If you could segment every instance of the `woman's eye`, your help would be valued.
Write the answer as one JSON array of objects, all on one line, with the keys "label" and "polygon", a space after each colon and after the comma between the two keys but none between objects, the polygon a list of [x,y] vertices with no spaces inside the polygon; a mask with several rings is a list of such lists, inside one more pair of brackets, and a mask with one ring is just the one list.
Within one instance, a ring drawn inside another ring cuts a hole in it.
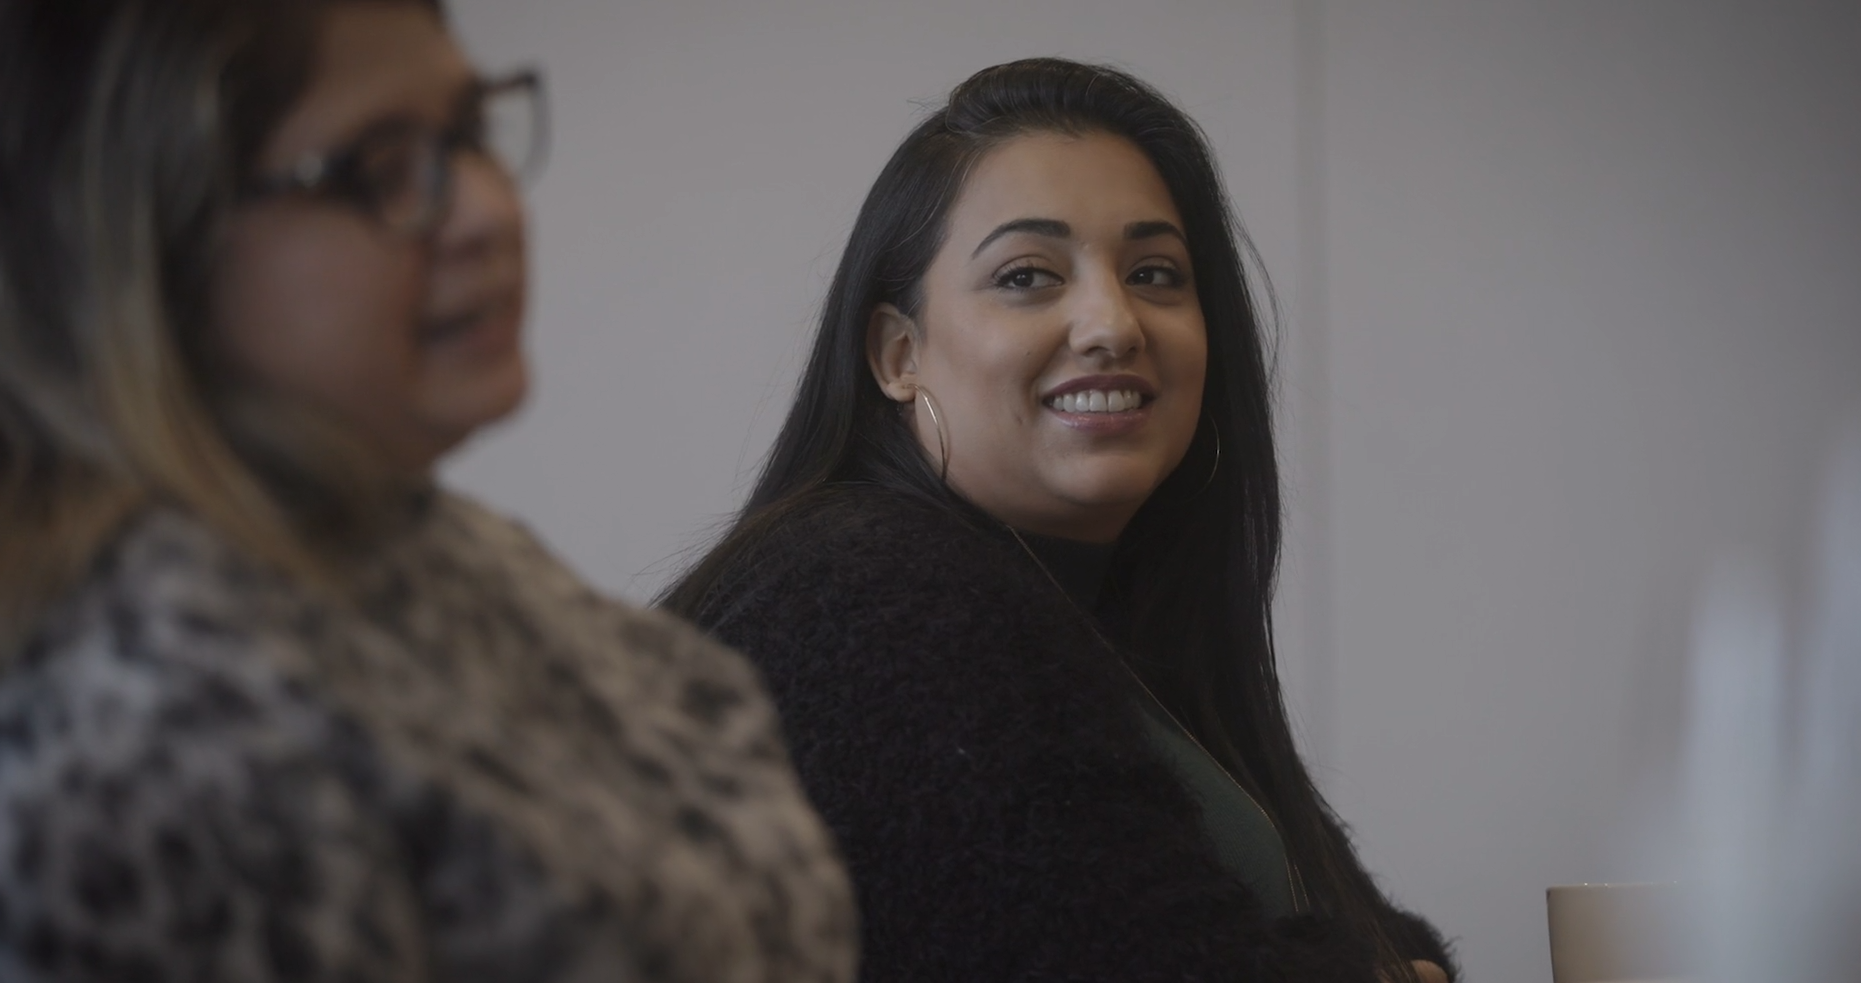
[{"label": "woman's eye", "polygon": [[1009,270],[997,276],[995,283],[997,287],[1013,290],[1031,290],[1058,284],[1061,280],[1056,274],[1036,267],[1023,267]]},{"label": "woman's eye", "polygon": [[410,193],[418,182],[421,144],[413,134],[398,134],[393,138],[376,141],[358,151],[351,161],[347,182],[353,185],[355,192],[376,202],[395,199]]},{"label": "woman's eye", "polygon": [[481,106],[474,104],[456,120],[448,129],[449,142],[456,146],[471,150],[482,150],[487,148],[488,122]]},{"label": "woman's eye", "polygon": [[1180,287],[1184,282],[1184,277],[1178,270],[1165,266],[1147,266],[1134,271],[1129,278],[1130,283],[1137,286]]}]

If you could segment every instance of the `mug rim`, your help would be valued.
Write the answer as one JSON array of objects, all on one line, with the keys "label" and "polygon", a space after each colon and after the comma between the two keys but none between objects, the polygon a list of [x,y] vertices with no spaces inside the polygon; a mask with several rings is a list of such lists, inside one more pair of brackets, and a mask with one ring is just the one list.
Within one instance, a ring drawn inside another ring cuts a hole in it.
[{"label": "mug rim", "polygon": [[1547,886],[1546,893],[1558,891],[1573,891],[1607,889],[1612,890],[1623,889],[1672,888],[1680,887],[1682,882],[1672,881],[1626,881],[1606,882],[1582,882]]}]

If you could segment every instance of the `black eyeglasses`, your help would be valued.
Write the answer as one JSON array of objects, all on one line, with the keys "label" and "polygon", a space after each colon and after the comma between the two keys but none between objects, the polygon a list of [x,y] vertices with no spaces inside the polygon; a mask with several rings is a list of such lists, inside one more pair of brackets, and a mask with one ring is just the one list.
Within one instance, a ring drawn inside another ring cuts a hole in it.
[{"label": "black eyeglasses", "polygon": [[417,238],[427,236],[444,221],[452,202],[453,160],[460,151],[481,154],[501,165],[519,184],[527,184],[539,174],[546,152],[546,109],[540,72],[532,70],[474,84],[462,98],[457,117],[442,129],[407,120],[390,121],[369,129],[343,148],[299,159],[284,172],[258,177],[247,186],[241,198],[250,201],[288,194],[324,196],[352,204],[395,233]]}]

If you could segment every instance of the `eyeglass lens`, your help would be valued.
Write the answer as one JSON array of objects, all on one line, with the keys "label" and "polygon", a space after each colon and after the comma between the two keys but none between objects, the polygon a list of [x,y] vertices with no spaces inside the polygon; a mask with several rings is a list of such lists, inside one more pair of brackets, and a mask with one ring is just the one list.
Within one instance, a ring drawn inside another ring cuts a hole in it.
[{"label": "eyeglass lens", "polygon": [[504,166],[515,180],[526,185],[537,177],[542,163],[543,138],[539,104],[540,95],[534,83],[494,87],[485,91],[480,105],[483,149]]},{"label": "eyeglass lens", "polygon": [[526,184],[540,172],[543,141],[537,90],[533,81],[493,84],[477,94],[450,135],[408,131],[369,146],[355,160],[356,176],[378,218],[388,227],[408,233],[421,233],[440,221],[450,202],[454,156],[463,150],[483,153],[505,170],[517,183]]},{"label": "eyeglass lens", "polygon": [[430,226],[444,205],[449,189],[446,152],[437,142],[408,131],[395,139],[378,142],[357,157],[355,165],[358,184],[369,199],[368,203],[383,223],[394,229],[411,232]]}]

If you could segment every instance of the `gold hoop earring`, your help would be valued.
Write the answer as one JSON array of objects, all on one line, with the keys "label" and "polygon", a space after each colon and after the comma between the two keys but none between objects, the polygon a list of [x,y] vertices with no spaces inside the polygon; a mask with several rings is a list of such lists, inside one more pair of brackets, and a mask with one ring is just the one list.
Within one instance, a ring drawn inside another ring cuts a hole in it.
[{"label": "gold hoop earring", "polygon": [[927,388],[919,384],[913,383],[914,399],[921,396],[931,418],[937,436],[940,455],[939,460],[939,479],[947,482],[949,460],[949,452],[947,438],[941,422],[941,417],[931,393]]},{"label": "gold hoop earring", "polygon": [[1209,420],[1214,437],[1215,444],[1214,451],[1214,462],[1203,485],[1193,497],[1197,497],[1206,492],[1213,482],[1221,462],[1221,441],[1218,424],[1212,416]]}]

